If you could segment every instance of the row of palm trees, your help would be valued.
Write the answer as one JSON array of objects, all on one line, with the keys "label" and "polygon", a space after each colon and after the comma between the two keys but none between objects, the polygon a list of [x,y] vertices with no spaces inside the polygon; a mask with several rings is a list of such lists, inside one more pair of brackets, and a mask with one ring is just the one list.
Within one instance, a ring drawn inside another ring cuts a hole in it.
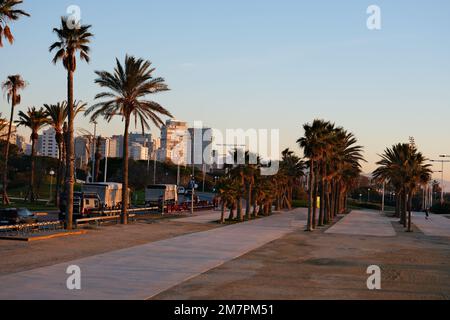
[{"label": "row of palm trees", "polygon": [[400,223],[404,225],[408,232],[412,232],[412,203],[415,193],[425,186],[431,181],[432,175],[431,165],[421,152],[419,152],[415,144],[412,140],[410,143],[399,143],[385,150],[381,156],[381,160],[377,163],[378,167],[373,174],[375,181],[385,184],[396,192],[396,216],[400,218]]},{"label": "row of palm trees", "polygon": [[[297,142],[304,152],[304,156],[308,161],[309,178],[308,179],[308,208],[307,231],[313,231],[317,226],[321,226],[332,223],[337,214],[344,213],[347,209],[346,203],[348,192],[356,186],[361,172],[361,164],[364,160],[362,153],[363,148],[357,144],[357,140],[354,135],[341,127],[337,127],[331,122],[318,119],[303,126],[304,134]],[[319,211],[317,216],[317,210],[319,206]]]},{"label": "row of palm trees", "polygon": [[[86,110],[85,115],[91,115],[91,121],[101,117],[110,122],[115,115],[121,117],[125,124],[124,128],[123,167],[123,194],[122,223],[127,223],[128,195],[128,133],[130,124],[133,117],[140,122],[143,131],[149,129],[151,122],[159,127],[164,123],[159,115],[172,117],[171,113],[158,103],[147,99],[147,95],[169,90],[163,78],[154,78],[153,74],[155,70],[149,61],[126,55],[123,65],[116,58],[116,67],[112,73],[105,71],[95,71],[98,77],[94,82],[106,90],[95,97],[98,102]],[[67,99],[63,114],[54,114],[54,128],[57,134],[57,142],[60,149],[60,163],[65,162],[65,189],[67,197],[66,227],[70,230],[73,224],[74,159],[74,122],[77,110],[74,98],[74,77],[77,66],[77,58],[89,62],[90,44],[93,37],[90,25],[82,25],[76,28],[68,25],[67,18],[62,17],[60,27],[52,29],[58,39],[50,46],[49,51],[55,53],[53,60],[54,65],[61,61],[67,72]],[[13,38],[8,23],[16,20],[21,16],[30,16],[24,11],[16,8],[23,2],[19,0],[0,0],[0,39],[5,36],[12,44]],[[20,112],[18,124],[32,128],[32,145],[37,135],[37,130],[48,124],[48,111],[53,108],[49,106],[46,112],[44,108],[29,108],[27,113]],[[14,113],[14,107],[20,103],[17,92],[25,87],[25,82],[20,85],[11,85],[5,83],[4,88],[11,88],[11,94],[10,98],[12,105],[10,126],[12,125]],[[8,154],[5,154],[5,159],[3,191],[3,202],[8,203],[7,190],[7,164]],[[33,199],[35,195],[29,182],[31,191],[28,196]],[[62,176],[61,168],[57,171]]]},{"label": "row of palm trees", "polygon": [[[252,155],[248,152],[237,150],[233,151],[234,163],[243,163],[228,166],[226,173],[218,182],[217,189],[221,204],[221,217],[220,222],[223,223],[227,220],[231,221],[235,220],[242,221],[246,219],[248,220],[261,214],[266,215],[270,214],[274,205],[276,210],[292,208],[292,204],[294,189],[300,187],[304,173],[304,162],[290,150],[287,149],[282,152],[282,158],[279,164],[279,170],[275,175],[265,176],[261,174],[261,169],[265,166],[257,155]],[[225,216],[227,210],[229,210],[229,214],[227,219]],[[238,161],[239,157],[245,161]],[[245,211],[243,204],[245,198]],[[256,159],[256,161],[249,161],[252,159]]]}]

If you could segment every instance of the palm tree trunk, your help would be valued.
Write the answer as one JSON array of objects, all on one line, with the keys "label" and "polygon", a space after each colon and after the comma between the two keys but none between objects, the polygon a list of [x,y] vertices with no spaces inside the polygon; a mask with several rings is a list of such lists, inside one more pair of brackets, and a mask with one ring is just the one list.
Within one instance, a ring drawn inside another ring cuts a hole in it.
[{"label": "palm tree trunk", "polygon": [[129,151],[128,140],[129,132],[130,116],[129,114],[125,116],[125,125],[123,143],[123,165],[122,198],[122,205],[121,224],[128,224],[128,204],[129,200],[128,191],[128,182],[129,166],[128,162],[129,158]]},{"label": "palm tree trunk", "polygon": [[246,213],[246,217],[249,221],[250,219],[251,206],[252,196],[252,185],[253,184],[249,183],[247,193]]},{"label": "palm tree trunk", "polygon": [[395,201],[396,202],[395,209],[395,217],[400,218],[400,198],[397,193]]},{"label": "palm tree trunk", "polygon": [[240,195],[237,200],[237,209],[239,221],[243,221],[243,217],[242,204],[242,199]]},{"label": "palm tree trunk", "polygon": [[[318,202],[317,204],[318,195],[318,191],[319,185],[318,181],[319,177],[319,173],[317,171],[317,174],[315,174],[314,187],[314,193],[313,198],[314,196],[313,207],[313,215],[312,219],[313,219],[312,223],[313,229],[315,229],[317,225],[317,210]],[[318,171],[318,167],[317,170]]]},{"label": "palm tree trunk", "polygon": [[231,203],[229,214],[228,220],[231,221],[234,219],[234,210],[235,204],[233,203]]},{"label": "palm tree trunk", "polygon": [[323,226],[324,224],[324,216],[325,212],[324,211],[324,206],[321,204],[325,203],[325,186],[326,182],[325,179],[326,172],[325,163],[322,164],[321,179],[321,187],[320,194],[321,203],[319,213],[319,220],[318,224],[319,226]]},{"label": "palm tree trunk", "polygon": [[58,143],[58,164],[56,181],[55,192],[55,203],[57,208],[59,208],[60,202],[60,193],[62,181],[62,165],[63,167],[62,160],[63,156],[62,143],[60,140]]},{"label": "palm tree trunk", "polygon": [[313,193],[314,182],[313,184],[314,176],[314,170],[313,172],[314,165],[314,161],[312,158],[310,161],[310,165],[309,184],[309,197],[308,212],[307,227],[307,231],[312,231],[312,221],[313,201],[314,191]]},{"label": "palm tree trunk", "polygon": [[35,135],[37,135],[37,133],[33,133],[32,136],[32,141],[31,160],[31,167],[30,182],[29,189],[27,197],[30,201],[32,203],[34,203],[36,199],[35,198],[34,186],[35,178],[35,165],[36,145],[36,140]]},{"label": "palm tree trunk", "polygon": [[413,195],[411,191],[408,196],[408,228],[407,230],[408,232],[412,232],[412,201]]},{"label": "palm tree trunk", "polygon": [[407,205],[407,198],[406,189],[404,188],[401,195],[401,216],[401,223],[406,229],[407,225],[406,217]]},{"label": "palm tree trunk", "polygon": [[72,230],[73,226],[73,206],[74,198],[73,200],[74,192],[74,109],[73,102],[74,104],[73,90],[74,72],[69,69],[68,74],[68,123],[66,147],[66,193],[67,197],[66,216],[66,226],[67,230]]},{"label": "palm tree trunk", "polygon": [[12,98],[11,109],[10,122],[9,122],[7,138],[6,142],[4,164],[3,180],[3,184],[2,201],[3,205],[9,205],[10,203],[9,198],[7,194],[8,172],[8,164],[9,156],[10,142],[12,131],[12,126],[14,114],[15,103],[16,99],[16,94],[14,90],[13,93]]},{"label": "palm tree trunk", "polygon": [[224,200],[222,203],[221,212],[221,217],[220,222],[222,225],[225,221],[225,215],[226,203]]}]

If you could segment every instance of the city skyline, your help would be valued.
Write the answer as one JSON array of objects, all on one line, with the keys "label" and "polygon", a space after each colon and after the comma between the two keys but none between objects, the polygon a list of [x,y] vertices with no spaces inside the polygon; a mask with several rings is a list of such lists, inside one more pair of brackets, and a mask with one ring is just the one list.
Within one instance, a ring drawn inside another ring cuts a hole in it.
[{"label": "city skyline", "polygon": [[[55,3],[48,1],[28,4],[33,19],[24,19],[13,26],[17,40],[14,47],[5,46],[0,53],[0,59],[12,62],[4,66],[0,75],[3,80],[9,74],[21,73],[29,85],[22,94],[22,103],[17,110],[25,110],[28,106],[65,100],[65,74],[61,66],[52,66],[48,47],[54,39],[51,29],[56,26],[69,5],[78,4],[82,11],[82,22],[93,25],[92,62],[88,65],[81,63],[75,79],[76,98],[91,104],[99,89],[93,82],[95,70],[110,70],[116,56],[120,59],[128,52],[150,59],[156,68],[156,75],[164,77],[172,90],[153,98],[172,109],[175,117],[190,122],[201,120],[209,127],[224,129],[272,128],[280,130],[280,151],[288,146],[301,156],[301,151],[294,141],[303,134],[301,125],[315,118],[330,119],[354,132],[365,149],[366,163],[362,169],[369,174],[374,168],[379,156],[387,146],[414,136],[418,145],[429,159],[450,153],[450,147],[437,141],[450,133],[447,123],[449,102],[450,46],[443,40],[450,25],[448,14],[450,4],[434,1],[440,5],[419,4],[413,8],[408,1],[376,1],[382,11],[382,30],[372,32],[366,28],[366,7],[372,3],[352,1],[338,4],[321,1],[311,4],[284,1],[280,4],[265,2],[214,4],[203,1],[195,1],[189,5],[177,1],[167,4],[152,2],[140,4],[142,10],[131,20],[116,5],[84,1]],[[116,21],[126,24],[135,31],[128,35],[119,30],[115,36],[121,39],[120,46],[116,45],[110,32]],[[102,135],[111,136],[121,122],[117,119],[110,125],[100,121],[98,130]],[[166,28],[151,33],[151,25],[158,21]],[[7,102],[5,98],[1,102],[3,115],[10,114]],[[88,119],[77,122],[76,127],[89,129]],[[450,181],[450,169],[444,178]],[[154,11],[158,12],[157,18],[149,14]],[[29,136],[22,128],[20,134]],[[30,67],[25,61],[34,61]]]}]

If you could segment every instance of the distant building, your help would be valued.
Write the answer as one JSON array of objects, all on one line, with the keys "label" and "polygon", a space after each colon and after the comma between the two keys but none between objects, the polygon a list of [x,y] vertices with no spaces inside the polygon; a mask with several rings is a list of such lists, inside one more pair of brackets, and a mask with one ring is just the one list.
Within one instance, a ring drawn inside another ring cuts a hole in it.
[{"label": "distant building", "polygon": [[103,158],[106,154],[109,158],[116,158],[118,157],[117,146],[118,142],[117,139],[113,138],[100,138],[100,150],[99,150]]},{"label": "distant building", "polygon": [[130,158],[136,161],[144,160],[148,160],[148,155],[149,155],[147,146],[145,147],[139,143],[132,143],[130,147]]},{"label": "distant building", "polygon": [[55,139],[55,130],[52,128],[45,130],[39,135],[38,142],[38,154],[41,156],[47,157],[58,158],[58,149],[59,149]]},{"label": "distant building", "polygon": [[[9,121],[6,121],[2,124],[4,124],[4,126],[2,130],[0,130],[0,140],[2,140],[6,141],[9,128]],[[10,144],[16,144],[16,127],[13,123],[10,139]]]},{"label": "distant building", "polygon": [[202,170],[209,171],[211,170],[213,163],[213,157],[216,155],[213,151],[213,145],[214,141],[213,134],[213,130],[210,128],[188,128],[189,136],[189,147],[188,154],[189,164],[194,164],[198,168]]},{"label": "distant building", "polygon": [[171,161],[174,163],[184,165],[188,163],[188,157],[187,153],[189,138],[187,123],[185,122],[174,120],[168,120],[161,130],[161,147],[158,153],[159,158],[158,160],[163,162],[166,161]]},{"label": "distant building", "polygon": [[27,144],[24,136],[18,135],[16,137],[16,144],[19,150],[19,153],[25,153]]},{"label": "distant building", "polygon": [[91,141],[88,137],[82,136],[80,136],[75,138],[75,161],[77,168],[81,168],[87,165],[89,162],[91,155],[92,146],[91,145]]},{"label": "distant building", "polygon": [[149,155],[150,159],[158,159],[158,151],[160,150],[161,146],[161,139],[159,138],[155,138],[157,139],[153,139],[150,146],[149,147]]},{"label": "distant building", "polygon": [[[129,148],[133,143],[137,143],[145,147],[149,148],[152,142],[152,135],[150,134],[134,133],[130,133],[128,138],[128,142]],[[121,158],[123,154],[123,135],[116,135],[112,137],[116,142],[116,150],[117,154],[116,157]]]}]

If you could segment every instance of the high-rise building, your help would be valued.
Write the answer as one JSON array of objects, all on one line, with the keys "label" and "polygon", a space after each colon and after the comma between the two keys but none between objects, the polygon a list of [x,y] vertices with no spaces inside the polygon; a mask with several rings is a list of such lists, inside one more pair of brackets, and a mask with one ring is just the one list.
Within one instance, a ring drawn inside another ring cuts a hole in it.
[{"label": "high-rise building", "polygon": [[39,135],[38,142],[38,154],[41,156],[47,157],[58,158],[58,146],[55,139],[55,130],[52,128],[45,130]]},{"label": "high-rise building", "polygon": [[102,138],[101,136],[100,141],[100,149],[99,151],[102,156],[103,157],[108,156],[108,158],[116,158],[118,154],[117,149],[117,143],[118,143],[117,139],[113,138]]},{"label": "high-rise building", "polygon": [[153,139],[150,146],[149,147],[149,155],[150,159],[158,159],[158,151],[160,150],[161,146],[161,139],[159,138],[155,138],[157,139]]},{"label": "high-rise building", "polygon": [[149,155],[148,151],[149,149],[141,144],[135,142],[130,145],[130,158],[137,161],[144,160],[148,160],[148,155]]},{"label": "high-rise building", "polygon": [[210,128],[188,128],[189,136],[189,147],[188,154],[189,164],[194,164],[198,168],[202,170],[209,171],[212,167],[214,154],[213,151],[213,145],[214,141],[213,136],[213,130]]},{"label": "high-rise building", "polygon": [[161,132],[161,147],[159,153],[159,161],[171,161],[176,164],[187,164],[188,161],[187,154],[189,138],[189,134],[187,128],[187,123],[185,122],[174,120],[167,120],[166,124],[162,127]]},{"label": "high-rise building", "polygon": [[[137,143],[140,144],[145,147],[149,148],[152,142],[152,135],[150,134],[134,133],[130,133],[129,135],[128,142],[129,148],[133,143]],[[116,157],[117,157],[121,158],[123,154],[123,135],[116,135],[111,138],[115,140],[116,140],[116,149],[117,153]]]},{"label": "high-rise building", "polygon": [[91,141],[88,137],[84,136],[80,136],[75,138],[75,160],[77,167],[81,168],[88,164],[91,156],[91,149],[92,151]]}]

